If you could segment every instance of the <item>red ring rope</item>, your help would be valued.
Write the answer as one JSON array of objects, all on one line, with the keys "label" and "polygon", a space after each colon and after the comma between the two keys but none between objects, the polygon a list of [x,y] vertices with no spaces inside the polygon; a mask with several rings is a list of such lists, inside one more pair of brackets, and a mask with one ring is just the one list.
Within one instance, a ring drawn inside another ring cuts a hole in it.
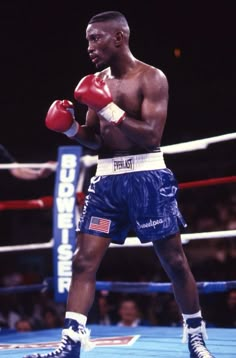
[{"label": "red ring rope", "polygon": [[188,182],[180,183],[179,186],[180,189],[192,188],[199,187],[215,185],[230,183],[236,182],[236,176],[230,176],[228,177],[216,178],[201,180]]},{"label": "red ring rope", "polygon": [[[45,196],[37,199],[27,200],[14,200],[4,201],[0,202],[0,211],[3,210],[9,210],[26,209],[24,210],[31,209],[47,209],[52,208],[53,202],[53,197],[49,196]],[[77,200],[77,204],[79,205],[83,205],[85,197],[85,193],[78,193],[76,194]]]},{"label": "red ring rope", "polygon": [[[53,197],[49,196],[45,196],[37,199],[27,200],[18,200],[0,201],[0,211],[2,210],[33,209],[47,209],[52,207],[53,203]],[[180,189],[186,189],[200,187],[216,185],[236,182],[236,176],[230,176],[228,177],[214,178],[202,180],[188,182],[180,183],[179,186]],[[80,192],[76,194],[77,196],[77,205],[83,205],[85,197],[85,194]]]}]

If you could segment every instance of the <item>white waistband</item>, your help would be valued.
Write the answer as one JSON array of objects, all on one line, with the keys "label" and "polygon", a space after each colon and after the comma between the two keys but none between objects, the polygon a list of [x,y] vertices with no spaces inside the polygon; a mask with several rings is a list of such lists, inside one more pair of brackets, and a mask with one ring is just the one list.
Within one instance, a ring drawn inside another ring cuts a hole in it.
[{"label": "white waistband", "polygon": [[157,152],[153,153],[149,153],[134,155],[128,155],[110,158],[104,159],[99,159],[97,165],[96,176],[109,175],[114,175],[134,172],[141,171],[162,169],[166,168],[162,152]]}]

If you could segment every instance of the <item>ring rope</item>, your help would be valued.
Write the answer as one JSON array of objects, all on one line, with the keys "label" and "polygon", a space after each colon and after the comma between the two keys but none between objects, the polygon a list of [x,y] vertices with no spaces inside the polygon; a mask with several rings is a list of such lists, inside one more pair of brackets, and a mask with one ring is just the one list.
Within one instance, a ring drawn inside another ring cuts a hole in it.
[{"label": "ring rope", "polygon": [[[236,230],[227,230],[225,231],[217,231],[207,232],[195,233],[181,234],[181,240],[183,244],[187,243],[191,240],[207,239],[228,238],[236,238]],[[20,245],[0,246],[0,254],[3,253],[16,251],[20,251],[44,249],[50,249],[54,247],[54,240],[53,238],[46,243],[36,243],[32,244]],[[152,242],[141,244],[137,237],[128,237],[125,242],[124,245],[120,245],[112,243],[109,246],[109,248],[140,247],[152,246]]]},{"label": "ring rope", "polygon": [[[233,140],[236,139],[236,132],[232,133],[211,137],[203,139],[185,142],[166,146],[162,146],[161,149],[162,150],[164,154],[175,154],[179,153],[205,149],[211,144],[220,142],[225,141]],[[81,160],[85,167],[89,168],[90,167],[96,164],[98,160],[98,156],[84,155],[81,159]],[[1,169],[1,164],[0,167]]]},{"label": "ring rope", "polygon": [[[100,281],[96,281],[96,290],[100,291],[104,290],[113,292],[134,293],[152,293],[156,292],[163,293],[173,293],[173,288],[172,283],[141,282],[124,282]],[[41,284],[23,285],[16,286],[10,287],[0,287],[0,294],[4,294],[19,293],[37,291],[45,291],[53,288],[53,278],[46,278]],[[203,293],[207,294],[217,292],[225,292],[236,288],[236,281],[217,281],[213,282],[196,282],[199,293]]]},{"label": "ring rope", "polygon": [[[192,141],[175,144],[162,147],[163,152],[169,154],[204,149],[210,144],[219,142],[232,140],[236,139],[236,132],[218,136]],[[53,198],[48,196],[37,199],[29,200],[16,200],[0,202],[0,210],[31,209],[43,209],[52,207],[53,202]],[[236,235],[236,230],[226,230],[228,231],[223,231],[183,234],[181,236],[184,243],[194,239],[203,239],[235,237]],[[188,188],[192,188],[202,186],[214,185],[226,183],[232,183],[236,181],[236,176],[231,176],[232,177],[217,178],[195,181],[182,183],[178,184],[181,189]],[[54,243],[53,238],[49,242],[23,245],[5,246],[0,247],[0,252],[8,252],[13,250],[18,251],[24,250],[45,249],[52,248]],[[50,168],[56,171],[57,164],[56,162],[48,163],[20,163],[0,164],[0,169],[27,168]],[[81,157],[81,161],[84,165],[84,167],[90,167],[97,163],[97,156],[86,155]],[[140,246],[137,238],[128,238],[123,246]],[[84,195],[82,192],[76,194],[81,196],[82,194],[83,198],[78,198],[79,201],[84,199]],[[110,247],[122,247],[118,245],[111,244]],[[144,246],[151,245],[151,243],[143,244]]]},{"label": "ring rope", "polygon": [[37,250],[48,249],[52,249],[54,246],[54,239],[51,239],[51,240],[45,243],[38,243],[28,244],[16,245],[4,246],[0,246],[0,254],[2,253],[13,252],[26,251]]},{"label": "ring rope", "polygon": [[163,152],[166,154],[174,154],[183,152],[187,152],[196,150],[205,149],[211,144],[220,142],[225,141],[233,140],[236,139],[236,132],[231,133],[207,138],[203,139],[185,142],[183,142],[178,144],[170,145],[162,147]]},{"label": "ring rope", "polygon": [[52,162],[54,163],[47,162],[49,163],[8,163],[0,164],[0,169],[8,169],[25,168],[32,168],[37,169],[42,168],[47,168],[51,169],[55,171],[57,166],[57,162]]},{"label": "ring rope", "polygon": [[[211,144],[226,141],[232,140],[236,139],[236,132],[231,133],[202,139],[191,141],[174,144],[166,146],[162,146],[161,148],[164,154],[174,154],[183,152],[187,152],[196,150],[205,149]],[[53,162],[52,163],[48,163],[16,163],[0,164],[0,169],[28,168],[49,168],[56,171],[57,163]],[[81,157],[81,161],[86,167],[90,167],[96,164],[99,156],[93,155],[85,155]]]},{"label": "ring rope", "polygon": [[[0,210],[16,210],[23,209],[21,210],[34,209],[47,209],[53,206],[53,196],[45,196],[37,199],[27,200],[12,200],[0,201]],[[229,183],[236,183],[236,176],[227,176],[229,177],[214,178],[202,180],[179,183],[179,189],[186,189],[199,187],[210,186]],[[84,204],[85,194],[81,192],[77,192],[77,197],[78,205]]]},{"label": "ring rope", "polygon": [[227,176],[229,177],[224,177],[207,179],[194,181],[180,183],[179,186],[180,189],[194,188],[199,187],[217,185],[222,184],[235,183],[236,181],[236,176]]},{"label": "ring rope", "polygon": [[[3,210],[25,210],[30,209],[28,210],[35,209],[47,209],[52,208],[53,204],[53,197],[51,196],[45,196],[37,199],[27,200],[20,200],[22,199],[16,200],[12,200],[0,201],[0,211]],[[78,205],[82,205],[84,203],[85,195],[84,193],[80,192],[76,193],[77,203]]]},{"label": "ring rope", "polygon": [[[141,282],[108,282],[96,281],[96,290],[108,290],[113,292],[146,293],[160,292],[173,293],[172,283]],[[229,134],[187,142],[161,147],[164,154],[170,154],[193,151],[207,148],[209,144],[236,139],[236,133],[229,133]],[[29,200],[15,200],[0,202],[0,210],[31,209],[40,209],[51,208],[53,204],[53,198],[49,196],[37,199]],[[13,287],[0,287],[0,294],[16,293],[34,291],[44,291],[49,289],[53,289],[53,278],[45,279],[42,284],[24,285]],[[199,293],[203,293],[224,292],[236,288],[236,281],[220,281],[218,282],[197,282]],[[236,176],[217,178],[180,183],[178,188],[184,189],[236,182]],[[236,237],[236,230],[223,231],[187,234],[182,234],[181,237],[184,244],[190,240],[200,239]],[[52,248],[54,244],[54,240],[52,238],[49,242],[36,244],[19,245],[0,247],[0,252],[29,250],[46,248],[44,249]],[[55,171],[57,166],[56,162],[48,163],[26,163],[22,164],[18,163],[4,164],[0,164],[0,169],[27,168],[49,168]],[[153,243],[141,244],[137,238],[128,238],[123,246],[112,244],[109,247],[146,246]],[[83,165],[84,169],[96,164],[98,157],[87,155],[80,158]],[[80,192],[77,197],[78,204],[82,198],[78,196],[83,194],[84,201],[84,194]]]},{"label": "ring rope", "polygon": [[[152,293],[156,292],[171,293],[173,292],[173,288],[171,283],[141,282],[143,283],[137,282],[106,282],[98,281],[96,284],[96,290],[106,290],[114,292],[138,293]],[[197,282],[197,286],[200,293],[224,292],[234,288],[236,288],[236,281],[218,281],[214,282]]]},{"label": "ring rope", "polygon": [[[224,238],[222,239],[229,238],[235,238],[236,236],[236,230],[227,230],[225,231],[215,231],[209,232],[195,233],[181,234],[181,240],[183,244],[187,244],[189,241],[203,239],[211,239]],[[152,246],[152,242],[144,243],[140,243],[139,239],[136,237],[128,237],[125,242],[124,245],[120,245],[112,243],[109,246],[109,248],[114,248],[133,247],[143,247]],[[0,251],[1,253],[1,248]]]}]

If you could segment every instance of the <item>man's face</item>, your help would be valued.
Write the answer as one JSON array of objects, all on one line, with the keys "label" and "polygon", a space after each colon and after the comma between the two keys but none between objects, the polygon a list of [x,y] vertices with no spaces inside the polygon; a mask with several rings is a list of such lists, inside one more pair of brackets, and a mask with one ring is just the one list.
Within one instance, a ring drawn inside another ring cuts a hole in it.
[{"label": "man's face", "polygon": [[127,323],[129,322],[130,324],[138,318],[138,312],[136,304],[131,299],[130,301],[126,301],[122,303],[119,312],[120,316],[123,321]]},{"label": "man's face", "polygon": [[95,64],[96,68],[101,69],[106,67],[110,65],[115,49],[116,49],[114,44],[115,42],[115,32],[110,22],[96,22],[98,23],[89,24],[86,30],[86,38],[88,42],[88,51],[91,61]]}]

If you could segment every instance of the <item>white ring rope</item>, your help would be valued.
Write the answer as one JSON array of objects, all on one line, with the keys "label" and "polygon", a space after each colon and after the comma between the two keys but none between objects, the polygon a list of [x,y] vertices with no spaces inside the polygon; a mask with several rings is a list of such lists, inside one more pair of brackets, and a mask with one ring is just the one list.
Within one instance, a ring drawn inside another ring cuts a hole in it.
[{"label": "white ring rope", "polygon": [[[184,152],[194,151],[195,150],[206,149],[210,144],[215,143],[232,140],[236,139],[236,132],[232,133],[202,139],[175,144],[161,147],[164,154],[174,154]],[[0,169],[28,168],[49,168],[53,170],[56,170],[57,163],[53,162],[54,163],[20,163],[0,164]],[[96,164],[98,159],[98,156],[85,155],[81,157],[81,161],[84,165],[84,166],[88,168]]]},{"label": "white ring rope", "polygon": [[[194,233],[181,234],[181,240],[183,244],[185,244],[192,240],[207,239],[227,238],[231,238],[236,237],[236,230],[228,230],[224,231],[214,231],[210,232]],[[151,241],[145,244],[141,244],[138,238],[136,237],[128,237],[125,242],[124,245],[112,244],[111,243],[109,247],[125,247],[152,246],[152,245]]]},{"label": "white ring rope", "polygon": [[21,251],[25,251],[43,249],[49,249],[53,248],[54,242],[54,241],[52,238],[49,242],[45,243],[38,243],[30,244],[16,245],[4,246],[0,246],[0,253],[12,252]]},{"label": "white ring rope", "polygon": [[187,152],[196,150],[205,149],[211,144],[226,141],[232,140],[236,139],[236,132],[232,133],[231,133],[223,135],[211,137],[203,139],[186,142],[181,143],[162,147],[163,152],[166,154],[172,154],[176,153]]},{"label": "white ring rope", "polygon": [[[236,237],[236,230],[227,230],[225,231],[214,231],[210,232],[194,233],[182,234],[181,237],[182,243],[185,244],[192,240],[205,239],[229,238]],[[54,239],[51,239],[48,243],[39,243],[23,245],[0,246],[0,253],[4,253],[14,251],[36,250],[39,249],[49,249],[53,248],[54,244]],[[152,246],[151,241],[145,244],[141,244],[137,237],[128,237],[123,245],[120,245],[111,243],[109,247],[110,248],[138,247],[143,247]]]},{"label": "white ring rope", "polygon": [[[206,149],[210,144],[219,142],[232,140],[236,139],[236,132],[232,133],[211,137],[203,139],[186,142],[161,147],[161,151],[162,150],[164,154],[175,154],[183,152],[188,152],[190,151]],[[96,164],[99,157],[95,156],[86,155],[81,158],[81,159],[85,167],[90,167]]]},{"label": "white ring rope", "polygon": [[20,163],[14,162],[16,163],[10,163],[0,164],[0,169],[7,169],[24,168],[32,168],[36,169],[41,168],[47,168],[51,169],[55,171],[57,166],[57,164],[56,162],[50,163],[51,162],[45,163]]}]

